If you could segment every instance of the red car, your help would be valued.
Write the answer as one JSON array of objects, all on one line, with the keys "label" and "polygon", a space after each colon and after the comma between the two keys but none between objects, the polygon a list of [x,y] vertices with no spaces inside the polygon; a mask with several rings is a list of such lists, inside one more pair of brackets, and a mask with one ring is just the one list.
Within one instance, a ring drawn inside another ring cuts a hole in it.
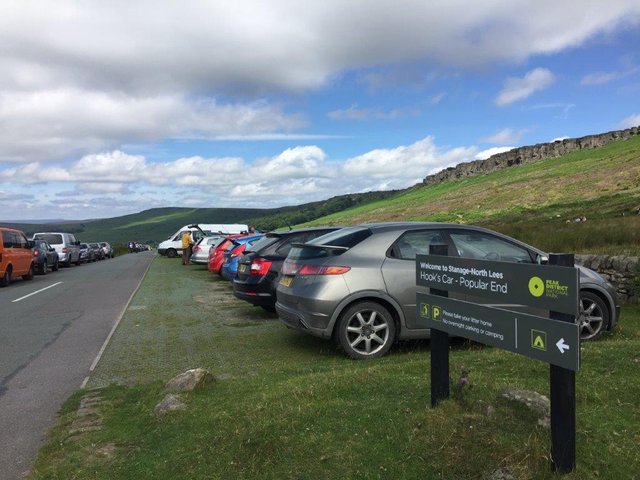
[{"label": "red car", "polygon": [[247,235],[243,234],[239,234],[237,235],[232,235],[226,236],[224,240],[214,249],[211,249],[209,253],[208,266],[209,271],[213,273],[220,273],[220,271],[224,262],[224,253],[228,250],[236,246],[232,241],[232,239],[242,237]]}]

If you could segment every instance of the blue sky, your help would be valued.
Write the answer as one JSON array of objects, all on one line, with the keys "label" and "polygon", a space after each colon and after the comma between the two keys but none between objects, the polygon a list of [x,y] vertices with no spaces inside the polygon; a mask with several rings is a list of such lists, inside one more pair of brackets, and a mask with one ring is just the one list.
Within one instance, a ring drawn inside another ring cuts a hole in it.
[{"label": "blue sky", "polygon": [[440,169],[515,147],[640,125],[640,5],[638,0],[525,1],[521,0],[372,2],[367,0],[307,2],[297,0],[247,1],[36,1],[2,1],[0,11],[0,219],[27,220],[53,218],[82,219],[118,216],[156,207],[274,207],[314,201],[346,193],[408,187]]}]

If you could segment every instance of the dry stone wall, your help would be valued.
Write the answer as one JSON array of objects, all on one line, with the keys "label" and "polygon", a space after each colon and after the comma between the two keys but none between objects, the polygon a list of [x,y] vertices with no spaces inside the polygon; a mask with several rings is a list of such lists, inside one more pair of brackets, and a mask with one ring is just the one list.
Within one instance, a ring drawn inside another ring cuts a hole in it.
[{"label": "dry stone wall", "polygon": [[479,160],[462,163],[456,166],[445,169],[435,174],[427,176],[422,182],[426,185],[436,184],[442,181],[452,179],[458,179],[480,174],[484,174],[519,165],[534,163],[547,158],[555,158],[578,150],[598,148],[615,141],[624,140],[640,135],[640,125],[626,130],[612,131],[607,133],[576,138],[559,140],[554,142],[516,148],[509,151],[494,155],[485,160]]},{"label": "dry stone wall", "polygon": [[627,303],[640,304],[640,257],[614,256],[592,255],[576,255],[575,260],[576,264],[582,265],[599,273],[609,281],[616,289],[621,303]]}]

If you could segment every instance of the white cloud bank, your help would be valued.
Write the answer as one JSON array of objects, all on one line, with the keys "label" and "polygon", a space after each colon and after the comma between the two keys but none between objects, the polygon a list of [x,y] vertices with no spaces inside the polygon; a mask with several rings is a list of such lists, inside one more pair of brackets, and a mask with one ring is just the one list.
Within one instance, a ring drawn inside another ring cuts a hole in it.
[{"label": "white cloud bank", "polygon": [[[575,2],[503,0],[489,2],[447,1],[446,8],[430,2],[397,2],[390,0],[369,0],[306,2],[287,0],[226,2],[203,0],[184,2],[159,2],[155,0],[60,1],[25,0],[0,2],[0,162],[52,161],[121,147],[125,144],[161,141],[167,138],[279,138],[298,133],[309,125],[303,115],[282,105],[256,101],[274,92],[297,93],[324,87],[345,71],[421,62],[437,66],[465,69],[505,62],[520,62],[534,55],[550,54],[578,46],[597,35],[639,24],[640,4],[637,0],[583,0],[577,16]],[[495,101],[502,106],[518,101],[549,85],[553,77],[550,71],[537,68],[522,78],[510,79]],[[374,110],[371,114],[391,119],[411,112]],[[335,115],[357,117],[368,112],[346,111]]]},{"label": "white cloud bank", "polygon": [[[267,206],[304,203],[350,192],[405,188],[419,182],[428,174],[459,163],[472,160],[478,152],[477,147],[439,148],[431,136],[409,145],[388,149],[377,149],[342,161],[331,160],[321,148],[313,145],[290,148],[275,156],[250,162],[238,157],[214,158],[192,157],[180,158],[172,161],[155,163],[140,155],[132,155],[119,150],[88,155],[68,165],[50,165],[38,162],[13,166],[0,171],[0,185],[45,185],[52,193],[48,198],[51,206],[55,206],[54,198],[64,197],[67,205],[76,202],[83,205],[92,194],[99,194],[111,199],[108,205],[124,205],[123,198],[130,198],[135,204],[148,206],[185,204],[185,198],[190,206]],[[116,212],[110,209],[104,216],[114,216]],[[193,194],[184,197],[185,188]],[[39,203],[34,195],[34,206]]]}]

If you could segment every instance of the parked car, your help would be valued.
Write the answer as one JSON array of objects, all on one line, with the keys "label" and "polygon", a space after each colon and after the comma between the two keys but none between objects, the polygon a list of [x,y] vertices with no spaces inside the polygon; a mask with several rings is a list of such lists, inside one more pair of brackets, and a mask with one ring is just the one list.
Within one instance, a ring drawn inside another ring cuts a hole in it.
[{"label": "parked car", "polygon": [[25,280],[32,280],[34,275],[34,253],[32,249],[32,244],[22,231],[3,227],[0,230],[0,287],[8,286],[14,277],[21,276]]},{"label": "parked car", "polygon": [[246,236],[245,234],[236,234],[234,235],[229,235],[225,236],[224,240],[218,244],[218,246],[210,250],[209,255],[208,264],[208,268],[210,272],[215,273],[220,273],[220,269],[221,269],[224,262],[224,253],[229,249],[234,247],[233,239],[240,238]]},{"label": "parked car", "polygon": [[226,235],[233,234],[240,234],[248,230],[247,224],[190,224],[184,226],[166,240],[162,242],[158,245],[158,254],[172,258],[177,257],[182,255],[182,248],[181,239],[184,232],[191,232],[196,241],[203,237],[218,234]]},{"label": "parked car", "polygon": [[249,247],[264,236],[263,234],[257,235],[249,235],[231,240],[235,246],[225,252],[224,257],[223,264],[220,270],[220,275],[227,280],[232,282],[237,273],[238,263],[241,254]]},{"label": "parked car", "polygon": [[193,248],[193,252],[190,258],[190,262],[196,264],[207,264],[209,256],[210,250],[220,244],[226,237],[219,235],[204,237],[197,241],[197,242]]},{"label": "parked car", "polygon": [[92,251],[94,255],[95,260],[103,260],[105,259],[105,255],[104,251],[101,246],[97,243],[93,242],[94,243],[89,243],[89,247]]},{"label": "parked car", "polygon": [[79,247],[80,257],[80,263],[89,263],[95,261],[95,254],[92,248],[86,243],[80,243],[78,247]]},{"label": "parked car", "polygon": [[35,270],[42,275],[46,275],[50,269],[56,272],[59,268],[59,256],[55,249],[44,240],[33,240],[33,259]]},{"label": "parked car", "polygon": [[78,246],[80,243],[73,234],[62,232],[39,232],[34,235],[33,239],[39,239],[46,240],[57,252],[59,256],[59,263],[68,267],[69,267],[73,264],[80,265],[80,252]]},{"label": "parked car", "polygon": [[99,244],[102,249],[104,253],[104,257],[107,258],[113,258],[114,256],[114,251],[111,245],[107,242],[99,242]]},{"label": "parked car", "polygon": [[[335,338],[348,356],[359,359],[383,356],[397,339],[429,338],[429,329],[409,328],[415,324],[416,305],[415,254],[428,254],[431,243],[448,245],[449,255],[466,258],[484,258],[499,261],[530,263],[544,263],[549,256],[540,250],[496,232],[475,226],[434,223],[383,223],[349,227],[324,235],[305,244],[295,244],[283,265],[277,291],[276,310],[282,322],[291,327],[324,338]],[[582,340],[594,339],[617,324],[620,315],[615,289],[596,272],[580,267],[580,315],[578,320]]]},{"label": "parked car", "polygon": [[245,250],[239,259],[237,274],[233,282],[235,296],[252,304],[263,308],[268,311],[275,312],[277,278],[283,263],[291,248],[293,243],[304,243],[325,234],[339,229],[341,227],[319,227],[268,233],[264,237]]}]

